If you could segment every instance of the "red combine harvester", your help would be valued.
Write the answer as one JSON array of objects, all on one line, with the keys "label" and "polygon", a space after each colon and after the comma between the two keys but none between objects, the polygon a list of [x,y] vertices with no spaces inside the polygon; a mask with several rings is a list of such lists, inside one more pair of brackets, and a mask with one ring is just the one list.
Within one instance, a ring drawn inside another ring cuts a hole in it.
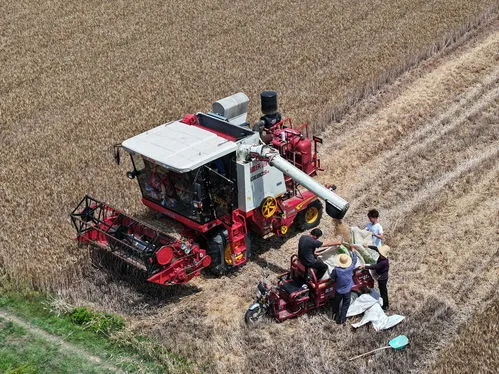
[{"label": "red combine harvester", "polygon": [[[264,281],[260,282],[257,287],[257,297],[254,303],[251,304],[245,314],[245,322],[250,325],[260,321],[265,316],[273,317],[278,323],[288,319],[300,316],[312,310],[320,308],[326,305],[335,295],[336,291],[334,281],[330,278],[318,280],[312,268],[307,268],[301,263],[296,255],[292,255],[290,262],[290,270],[278,277],[278,283],[276,287],[268,284]],[[356,269],[353,274],[352,303],[360,294],[368,292],[374,287],[374,281],[368,270],[364,269]]]},{"label": "red combine harvester", "polygon": [[324,200],[327,214],[334,218],[342,219],[350,205],[330,189],[313,179],[321,168],[316,146],[323,141],[317,137],[309,138],[307,124],[294,128],[289,118],[282,118],[277,109],[277,93],[265,90],[261,95],[262,118],[251,126],[246,120],[249,99],[243,92],[214,102],[211,112],[185,115],[182,119],[159,126],[126,140],[115,148],[116,162],[120,160],[120,148],[131,154],[133,169],[127,173],[128,178],[137,179],[144,205],[181,224],[182,228],[176,235],[165,234],[162,229],[144,224],[89,196],[85,196],[70,216],[80,242],[99,247],[130,264],[146,272],[149,281],[165,285],[185,283],[206,267],[215,274],[222,274],[245,263],[251,255],[250,233],[262,237],[270,235],[284,236],[292,224],[302,231],[319,225],[323,212],[323,205],[320,199]]}]

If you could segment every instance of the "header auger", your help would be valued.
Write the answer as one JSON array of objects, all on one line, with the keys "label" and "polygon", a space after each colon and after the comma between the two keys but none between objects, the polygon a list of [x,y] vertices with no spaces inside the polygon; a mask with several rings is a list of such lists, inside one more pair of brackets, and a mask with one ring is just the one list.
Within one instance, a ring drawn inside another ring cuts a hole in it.
[{"label": "header auger", "polygon": [[79,241],[104,249],[122,260],[147,272],[149,281],[161,284],[174,284],[185,283],[205,268],[216,274],[222,274],[245,263],[251,255],[251,234],[263,237],[269,235],[284,236],[292,225],[303,231],[318,225],[322,216],[324,199],[327,214],[334,218],[343,219],[349,204],[327,187],[312,178],[321,170],[316,146],[323,141],[317,137],[309,138],[307,124],[294,128],[290,118],[282,118],[277,109],[277,93],[265,90],[261,95],[263,116],[252,126],[246,120],[249,99],[242,92],[214,102],[211,112],[185,115],[182,119],[161,125],[126,140],[116,148],[117,162],[121,148],[131,155],[132,170],[126,173],[129,179],[137,179],[144,205],[182,225],[181,239],[176,239],[157,228],[140,222],[88,196],[83,199],[71,215]]}]

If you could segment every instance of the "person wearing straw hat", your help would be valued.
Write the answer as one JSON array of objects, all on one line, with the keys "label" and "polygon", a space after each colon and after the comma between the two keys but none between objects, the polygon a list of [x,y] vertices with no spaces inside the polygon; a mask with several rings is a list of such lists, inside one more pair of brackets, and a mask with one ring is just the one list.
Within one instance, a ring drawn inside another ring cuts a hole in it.
[{"label": "person wearing straw hat", "polygon": [[[349,254],[341,253],[334,259],[335,266],[330,277],[335,280],[335,284],[336,292],[334,297],[332,300],[332,318],[335,319],[336,323],[344,325],[346,321],[346,315],[350,304],[351,294],[351,290],[353,286],[353,274],[356,262],[357,262],[357,256],[353,251],[351,245],[346,245],[349,251]],[[341,310],[339,308],[341,301],[342,303]]]},{"label": "person wearing straw hat", "polygon": [[370,265],[363,265],[360,267],[367,269],[375,271],[378,277],[378,285],[381,297],[382,297],[383,303],[382,309],[386,311],[389,307],[389,303],[387,287],[389,267],[389,260],[388,258],[390,250],[390,247],[386,245],[381,245],[379,248],[375,246],[367,246],[370,248],[378,252],[379,256],[376,264]]}]

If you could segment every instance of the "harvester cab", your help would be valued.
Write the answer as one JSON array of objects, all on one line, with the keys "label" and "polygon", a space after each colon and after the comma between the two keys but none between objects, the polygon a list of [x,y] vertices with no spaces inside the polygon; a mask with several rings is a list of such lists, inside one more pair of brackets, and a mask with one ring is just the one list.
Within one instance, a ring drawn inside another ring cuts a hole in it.
[{"label": "harvester cab", "polygon": [[163,256],[161,265],[154,255],[150,255],[148,268],[152,269],[149,280],[159,283],[179,283],[177,273],[188,279],[192,268],[197,275],[199,267],[209,267],[215,274],[222,274],[232,267],[238,267],[247,261],[251,252],[250,233],[264,237],[270,234],[284,236],[292,224],[303,230],[317,226],[322,216],[323,206],[319,198],[325,201],[327,214],[335,218],[342,218],[348,209],[348,203],[329,189],[313,179],[320,167],[316,144],[323,142],[319,137],[309,138],[307,124],[294,128],[289,118],[282,118],[277,109],[277,93],[265,90],[261,95],[263,116],[253,126],[246,121],[249,99],[244,93],[238,93],[215,102],[211,112],[185,115],[182,119],[163,124],[126,140],[119,146],[130,154],[133,169],[127,173],[128,178],[137,179],[144,205],[184,226],[184,242],[195,243],[194,250],[187,254],[183,251],[174,251],[168,264]]}]

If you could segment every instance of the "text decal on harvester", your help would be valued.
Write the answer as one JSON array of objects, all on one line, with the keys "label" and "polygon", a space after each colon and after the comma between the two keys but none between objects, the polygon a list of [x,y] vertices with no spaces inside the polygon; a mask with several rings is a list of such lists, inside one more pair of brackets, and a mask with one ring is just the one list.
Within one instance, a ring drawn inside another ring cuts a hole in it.
[{"label": "text decal on harvester", "polygon": [[251,175],[250,181],[253,181],[269,173],[269,170],[264,170],[260,172],[252,176]]}]

